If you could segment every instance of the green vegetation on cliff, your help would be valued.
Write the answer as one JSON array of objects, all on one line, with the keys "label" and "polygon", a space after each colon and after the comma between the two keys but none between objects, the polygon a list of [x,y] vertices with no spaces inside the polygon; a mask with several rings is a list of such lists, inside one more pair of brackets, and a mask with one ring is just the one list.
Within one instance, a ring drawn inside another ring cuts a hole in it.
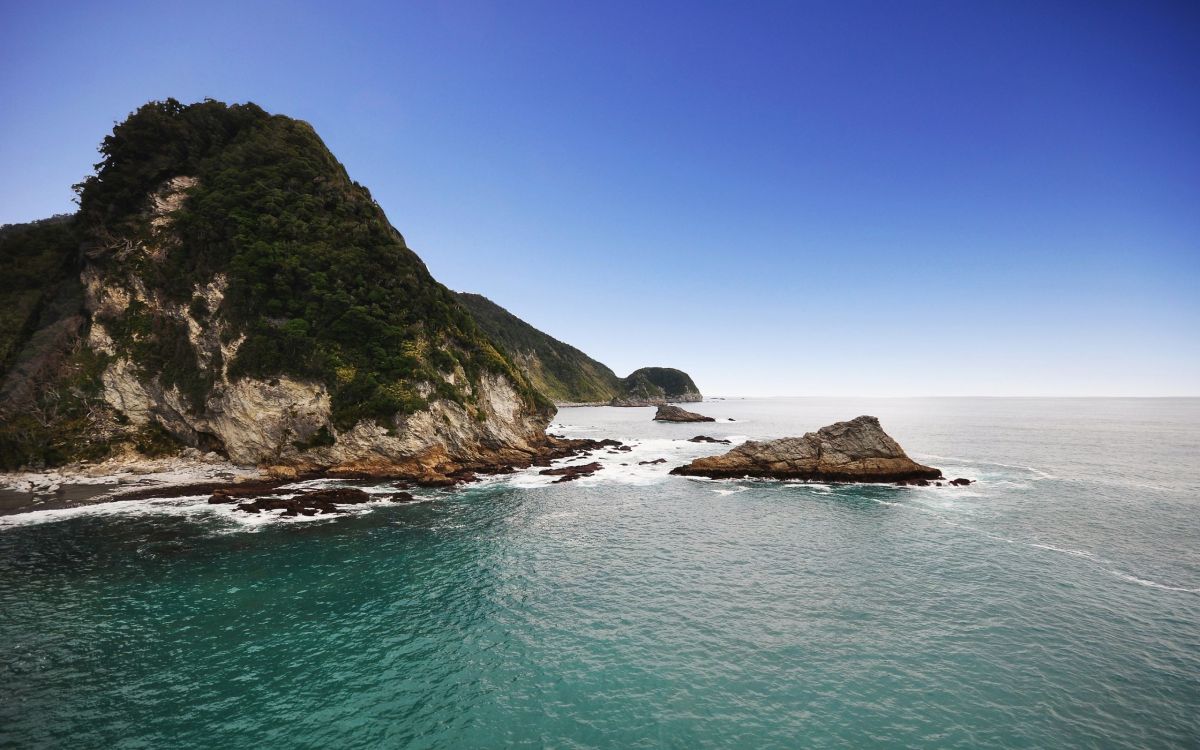
[{"label": "green vegetation on cliff", "polygon": [[93,457],[105,453],[104,439],[94,433],[92,416],[99,400],[100,375],[107,360],[79,345],[78,334],[84,324],[80,279],[79,224],[74,216],[57,216],[43,221],[0,227],[0,375],[14,375],[0,378],[0,469],[14,469],[24,465],[62,462],[70,457]]},{"label": "green vegetation on cliff", "polygon": [[[481,331],[451,291],[435,281],[365,188],[352,180],[307,123],[266,112],[254,104],[230,105],[210,100],[190,105],[168,100],[143,105],[103,140],[95,173],[76,186],[80,207],[77,215],[0,230],[0,469],[100,455],[117,440],[162,452],[162,434],[139,435],[99,398],[99,377],[113,357],[88,349],[88,325],[102,324],[116,357],[129,357],[142,380],[180,391],[188,408],[201,412],[220,374],[268,380],[283,376],[325,384],[331,396],[332,426],[341,431],[367,419],[387,427],[435,400],[453,401],[481,420],[478,383],[488,373],[510,381],[529,412],[548,415],[553,406]],[[117,288],[91,316],[83,309],[84,280]],[[204,356],[196,337],[218,339],[231,355],[226,363],[220,347],[206,345]],[[303,445],[326,446],[334,439],[328,430]],[[86,450],[71,448],[74,437],[94,435]]]},{"label": "green vegetation on cliff", "polygon": [[624,379],[573,347],[553,339],[478,295],[457,295],[435,281],[365,188],[352,180],[308,124],[247,104],[231,105],[209,100],[187,106],[171,99],[142,106],[103,140],[95,173],[78,184],[78,214],[0,229],[0,468],[59,463],[75,458],[101,458],[122,444],[147,455],[161,455],[183,446],[223,449],[210,430],[236,380],[246,377],[274,389],[283,377],[324,385],[329,395],[328,423],[291,432],[280,443],[298,451],[336,446],[340,432],[371,419],[393,434],[401,418],[437,402],[453,402],[481,423],[498,417],[494,378],[511,383],[521,404],[511,418],[549,419],[551,400],[588,403],[700,396],[684,372],[647,367]]},{"label": "green vegetation on cliff", "polygon": [[575,348],[556,339],[533,327],[482,295],[470,293],[458,293],[458,299],[470,312],[486,335],[503,348],[523,370],[535,387],[555,402],[601,402],[610,400],[621,392],[620,380],[611,369]]},{"label": "green vegetation on cliff", "polygon": [[0,227],[0,374],[8,370],[22,343],[38,328],[62,315],[64,304],[70,308],[72,299],[76,301],[74,308],[78,310],[79,238],[78,225],[73,216],[65,215],[30,223]]},{"label": "green vegetation on cliff", "polygon": [[628,400],[700,400],[700,392],[688,374],[678,369],[659,367],[646,367],[635,371],[621,381],[622,398]]},{"label": "green vegetation on cliff", "polygon": [[625,405],[645,401],[700,401],[700,394],[691,378],[678,369],[655,367],[641,368],[625,378],[618,378],[611,369],[577,349],[554,338],[530,325],[482,295],[460,292],[457,297],[475,318],[480,328],[507,353],[541,392],[558,403],[611,403]]},{"label": "green vegetation on cliff", "polygon": [[[481,333],[450,291],[434,280],[362,185],[354,183],[307,123],[265,112],[254,104],[228,106],[212,100],[186,106],[171,100],[144,105],[104,139],[96,174],[79,185],[81,219],[90,237],[101,246],[113,238],[148,239],[151,231],[145,212],[147,197],[175,177],[192,178],[186,198],[172,216],[172,230],[179,239],[157,263],[139,259],[134,270],[141,282],[177,303],[192,303],[194,311],[222,316],[231,331],[246,336],[229,367],[229,376],[265,378],[284,375],[324,382],[332,394],[335,425],[343,429],[366,417],[387,424],[395,415],[414,412],[435,396],[468,404],[474,396],[464,384],[487,372],[502,374],[517,384],[530,407],[547,408],[543,399]],[[201,405],[211,383],[211,373],[202,373],[177,321],[133,320],[139,334],[119,337],[119,342],[137,341],[135,361]],[[221,273],[229,283],[219,310],[207,311],[193,293]],[[422,396],[423,383],[436,389]]]}]

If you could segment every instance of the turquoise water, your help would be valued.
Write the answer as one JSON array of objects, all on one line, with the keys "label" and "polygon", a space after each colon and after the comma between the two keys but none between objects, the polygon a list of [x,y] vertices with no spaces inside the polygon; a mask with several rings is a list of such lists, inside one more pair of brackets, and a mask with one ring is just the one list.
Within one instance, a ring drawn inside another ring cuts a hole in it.
[{"label": "turquoise water", "polygon": [[[705,402],[697,410],[738,422],[659,426],[645,409],[563,409],[553,431],[637,442],[633,454],[601,454],[607,466],[593,478],[556,486],[529,472],[455,491],[425,491],[417,505],[382,504],[355,516],[313,521],[240,518],[199,498],[111,504],[101,508],[0,519],[0,745],[16,747],[398,747],[721,748],[822,747],[1197,747],[1200,729],[1200,400],[880,400],[766,399]],[[966,489],[723,482],[667,477],[668,467],[723,448],[682,442],[696,433],[758,438],[798,433],[862,413],[873,413],[914,457],[979,482]],[[661,455],[665,466],[635,466]]]}]

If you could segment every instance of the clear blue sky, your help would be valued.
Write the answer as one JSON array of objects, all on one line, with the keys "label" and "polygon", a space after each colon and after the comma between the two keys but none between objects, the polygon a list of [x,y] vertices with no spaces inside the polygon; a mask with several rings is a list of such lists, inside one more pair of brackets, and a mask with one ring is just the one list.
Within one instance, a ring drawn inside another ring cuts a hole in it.
[{"label": "clear blue sky", "polygon": [[662,363],[687,369],[711,395],[1200,395],[1200,6],[1193,2],[472,3],[127,2],[37,3],[0,0],[0,224],[72,210],[70,186],[90,170],[98,143],[115,122],[149,99],[248,101],[311,122],[355,179],[367,185],[437,278],[452,288],[482,292],[528,321],[624,372]]}]

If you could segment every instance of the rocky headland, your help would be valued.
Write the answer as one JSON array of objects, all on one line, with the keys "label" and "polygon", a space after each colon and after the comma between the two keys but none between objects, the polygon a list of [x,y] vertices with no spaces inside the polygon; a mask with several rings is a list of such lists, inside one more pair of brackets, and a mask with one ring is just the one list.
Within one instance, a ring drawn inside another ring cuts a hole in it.
[{"label": "rocky headland", "polygon": [[[61,485],[86,474],[93,484],[170,460],[172,475],[207,479],[232,467],[274,481],[313,475],[403,477],[434,484],[476,472],[517,468],[564,455],[576,448],[544,433],[555,406],[501,342],[488,334],[456,295],[437,282],[363,187],[351,179],[308,124],[255,107],[210,101],[189,105],[169,100],[144,105],[104,139],[96,173],[81,184],[78,214],[0,229],[0,305],[6,312],[0,339],[0,471],[61,475],[63,482],[8,482],[50,502],[59,499]],[[596,401],[620,394],[619,379],[609,371],[591,380],[613,384],[586,393]]]},{"label": "rocky headland", "polygon": [[942,471],[913,462],[895,441],[883,431],[877,417],[861,416],[849,421],[835,423],[803,436],[766,441],[749,441],[721,455],[696,459],[687,465],[672,469],[671,474],[719,479],[751,477],[836,482],[893,482],[942,479]]}]

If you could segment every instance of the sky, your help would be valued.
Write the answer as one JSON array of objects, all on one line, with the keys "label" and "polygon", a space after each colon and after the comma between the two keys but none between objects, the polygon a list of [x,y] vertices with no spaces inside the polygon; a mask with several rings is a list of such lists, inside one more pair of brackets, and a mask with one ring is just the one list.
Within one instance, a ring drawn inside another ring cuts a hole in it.
[{"label": "sky", "polygon": [[1187,2],[493,2],[177,2],[35,3],[0,0],[0,224],[73,211],[71,185],[90,173],[103,135],[140,104],[155,99],[245,101],[310,122],[354,179],[367,186],[437,279],[453,289],[482,293],[520,317],[624,373],[651,364],[688,370],[706,395],[879,396],[1200,396],[1200,5]]}]

